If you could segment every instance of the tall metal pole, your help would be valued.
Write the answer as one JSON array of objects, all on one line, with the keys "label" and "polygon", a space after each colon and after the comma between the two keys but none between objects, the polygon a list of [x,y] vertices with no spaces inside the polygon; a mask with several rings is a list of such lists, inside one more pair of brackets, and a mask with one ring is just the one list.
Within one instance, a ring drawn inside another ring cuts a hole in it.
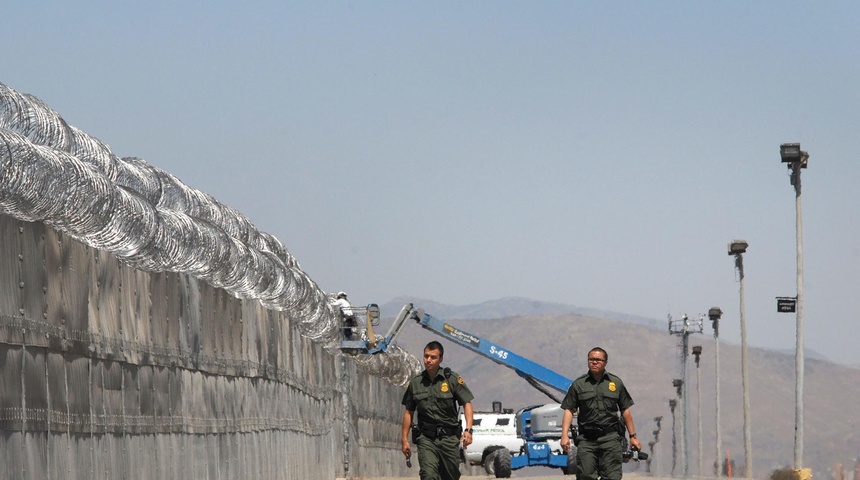
[{"label": "tall metal pole", "polygon": [[803,409],[804,367],[803,307],[803,251],[802,228],[801,179],[800,172],[801,168],[799,162],[792,165],[792,175],[796,177],[794,184],[796,195],[796,249],[797,273],[796,286],[797,290],[796,311],[796,357],[795,361],[796,377],[795,428],[794,463],[795,469],[802,468],[804,426]]},{"label": "tall metal pole", "polygon": [[697,472],[699,477],[703,476],[703,435],[701,403],[701,382],[700,359],[702,348],[701,346],[694,346],[692,352],[695,358],[697,383],[697,450],[698,468]]},{"label": "tall metal pole", "polygon": [[716,423],[715,433],[716,437],[716,443],[715,460],[717,463],[717,470],[716,475],[719,479],[722,475],[722,454],[720,416],[720,380],[719,373],[720,369],[719,362],[719,344],[718,335],[715,331],[715,357],[716,355],[715,375],[716,379],[715,384],[715,399],[716,405],[715,407]]},{"label": "tall metal pole", "polygon": [[672,462],[671,475],[675,476],[676,467],[678,455],[677,454],[676,427],[676,419],[675,410],[677,402],[675,399],[670,399],[669,402],[670,409],[672,416]]},{"label": "tall metal pole", "polygon": [[722,463],[721,440],[720,417],[720,374],[719,339],[719,321],[723,311],[718,307],[712,307],[709,311],[709,317],[712,321],[715,343],[715,400],[716,426],[715,430],[716,436],[715,462],[716,468],[716,477],[719,478],[722,476]]},{"label": "tall metal pole", "polygon": [[[688,424],[690,405],[688,393],[687,368],[687,357],[689,354],[689,334],[685,332],[682,336],[682,375],[681,392],[679,399],[681,410],[681,433],[680,454],[682,461],[682,468],[681,475],[685,477],[690,474],[690,466],[689,429]],[[685,322],[687,321],[685,314]]]},{"label": "tall metal pole", "polygon": [[747,342],[745,309],[744,286],[743,254],[748,246],[747,242],[735,240],[729,245],[729,254],[735,256],[735,266],[738,272],[739,276],[741,340],[741,353],[742,375],[744,430],[745,468],[745,478],[752,478],[751,430],[750,419],[749,382],[748,376],[747,357]]},{"label": "tall metal pole", "polygon": [[795,190],[796,224],[796,260],[797,264],[796,293],[796,349],[795,368],[796,372],[794,469],[802,469],[804,425],[803,393],[804,383],[804,350],[803,327],[803,254],[802,227],[801,178],[801,170],[807,168],[809,156],[807,152],[800,150],[800,143],[789,143],[780,145],[780,154],[783,163],[787,163],[790,170],[790,180]]},{"label": "tall metal pole", "polygon": [[798,165],[793,168],[797,178],[795,183],[796,197],[796,219],[797,277],[796,284],[797,292],[796,315],[796,353],[795,366],[796,372],[795,433],[794,460],[795,470],[802,467],[804,425],[803,412],[804,359],[803,314],[803,251],[800,167]]}]

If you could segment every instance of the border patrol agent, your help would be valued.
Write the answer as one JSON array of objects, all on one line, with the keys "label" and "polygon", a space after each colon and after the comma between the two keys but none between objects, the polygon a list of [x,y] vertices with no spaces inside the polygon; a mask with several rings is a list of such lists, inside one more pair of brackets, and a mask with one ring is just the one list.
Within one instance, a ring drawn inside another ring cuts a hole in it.
[{"label": "border patrol agent", "polygon": [[[639,451],[642,445],[636,437],[633,419],[630,409],[634,402],[620,378],[606,371],[605,367],[608,360],[608,353],[600,347],[595,347],[588,354],[588,372],[575,380],[568,390],[561,405],[564,410],[561,444],[563,451],[568,452],[570,448],[570,440],[568,432],[571,425],[574,411],[578,410],[578,435],[574,442],[577,446],[577,480],[597,480],[598,476],[605,480],[620,480],[622,476],[623,453],[622,448],[623,429],[621,421],[629,434],[631,447]],[[622,416],[619,421],[618,411]]]},{"label": "border patrol agent", "polygon": [[[407,465],[411,466],[411,453],[409,435],[412,429],[412,441],[417,445],[420,470],[419,475],[422,480],[456,480],[460,478],[459,466],[460,460],[459,445],[461,441],[464,448],[472,443],[473,408],[471,402],[474,397],[462,377],[447,368],[439,369],[444,353],[444,348],[438,341],[431,341],[425,348],[423,353],[424,371],[410,380],[401,402],[405,408],[402,427],[402,451],[407,460]],[[459,410],[458,403],[463,406],[466,427],[463,431],[459,421]],[[417,426],[413,427],[413,415],[417,411]]]}]

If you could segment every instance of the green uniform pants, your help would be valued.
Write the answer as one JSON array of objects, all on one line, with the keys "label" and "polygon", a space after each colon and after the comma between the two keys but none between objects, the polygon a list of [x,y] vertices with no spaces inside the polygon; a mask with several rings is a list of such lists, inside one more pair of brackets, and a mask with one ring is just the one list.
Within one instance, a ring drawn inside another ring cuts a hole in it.
[{"label": "green uniform pants", "polygon": [[604,480],[620,480],[622,476],[622,465],[623,461],[621,440],[618,432],[613,432],[592,440],[587,440],[581,436],[577,448],[577,480],[597,480],[598,476]]},{"label": "green uniform pants", "polygon": [[459,465],[460,461],[459,444],[459,437],[452,435],[441,436],[432,440],[422,434],[417,440],[419,469],[420,480],[459,480],[460,476]]}]

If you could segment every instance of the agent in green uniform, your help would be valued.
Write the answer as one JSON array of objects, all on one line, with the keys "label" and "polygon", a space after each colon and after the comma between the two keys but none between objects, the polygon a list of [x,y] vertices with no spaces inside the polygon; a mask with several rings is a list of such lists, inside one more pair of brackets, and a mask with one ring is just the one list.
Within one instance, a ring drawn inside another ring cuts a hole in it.
[{"label": "agent in green uniform", "polygon": [[598,476],[605,480],[620,480],[622,476],[622,466],[623,462],[621,420],[629,433],[631,446],[638,451],[642,446],[636,436],[633,418],[630,409],[634,403],[621,379],[605,370],[608,359],[607,351],[595,346],[588,354],[588,372],[576,379],[570,387],[561,405],[564,410],[561,444],[564,453],[569,451],[571,441],[568,434],[574,412],[578,410],[577,463],[577,480],[597,480]]},{"label": "agent in green uniform", "polygon": [[462,433],[462,443],[465,448],[472,442],[473,409],[471,402],[474,397],[461,376],[447,368],[440,368],[444,353],[444,347],[437,341],[432,341],[426,345],[423,353],[424,371],[410,380],[402,400],[405,409],[402,427],[402,451],[408,460],[411,456],[409,436],[413,421],[413,415],[417,411],[417,425],[413,440],[418,449],[419,472],[421,480],[456,480],[460,478],[459,465],[460,461],[459,448],[462,427],[459,422],[459,405],[463,406],[466,428]]}]

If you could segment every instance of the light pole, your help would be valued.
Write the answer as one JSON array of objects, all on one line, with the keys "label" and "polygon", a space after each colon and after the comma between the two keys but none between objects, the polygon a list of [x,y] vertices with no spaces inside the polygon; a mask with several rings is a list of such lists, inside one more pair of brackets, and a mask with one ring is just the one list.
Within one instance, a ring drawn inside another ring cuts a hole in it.
[{"label": "light pole", "polygon": [[703,474],[702,467],[703,464],[702,459],[703,448],[702,429],[701,394],[701,384],[700,361],[702,350],[702,346],[692,346],[692,353],[695,358],[696,367],[697,387],[697,435],[698,475],[701,478]]},{"label": "light pole", "polygon": [[787,163],[790,173],[790,183],[794,186],[795,192],[796,218],[796,248],[797,274],[796,283],[797,287],[796,298],[796,356],[795,360],[796,380],[794,469],[802,469],[803,437],[804,430],[803,409],[804,348],[803,333],[803,253],[802,230],[801,177],[801,170],[807,168],[809,154],[801,150],[799,143],[787,143],[780,146],[781,162]]},{"label": "light pole", "polygon": [[743,399],[744,434],[745,464],[745,478],[752,478],[751,430],[750,423],[750,410],[749,385],[747,363],[747,347],[746,324],[745,312],[743,256],[748,247],[748,243],[743,240],[734,240],[728,244],[728,255],[735,257],[735,266],[739,275],[741,342],[742,381]]},{"label": "light pole", "polygon": [[676,389],[679,423],[679,438],[677,451],[680,468],[679,476],[684,477],[688,475],[689,469],[687,437],[687,431],[686,410],[687,406],[686,389],[687,385],[684,379],[673,379],[673,385]]},{"label": "light pole", "polygon": [[671,475],[675,477],[675,473],[678,455],[677,454],[676,427],[676,421],[675,408],[677,404],[676,399],[669,399],[669,405],[672,416],[672,462]]},{"label": "light pole", "polygon": [[716,474],[717,478],[722,477],[722,464],[720,418],[720,385],[719,332],[719,321],[723,311],[718,307],[711,307],[708,312],[709,318],[712,322],[715,342],[715,398],[716,426],[715,430],[716,436],[716,453],[715,457],[716,469]]},{"label": "light pole", "polygon": [[681,336],[681,352],[680,356],[681,366],[681,378],[676,386],[678,390],[678,399],[680,410],[680,450],[681,468],[680,476],[687,476],[690,470],[689,461],[688,426],[689,410],[687,376],[687,358],[689,354],[689,337],[691,333],[703,333],[703,316],[697,319],[691,319],[685,313],[680,320],[674,320],[671,315],[668,316],[669,324],[669,334]]},{"label": "light pole", "polygon": [[[655,453],[655,447],[659,440],[661,428],[661,423],[663,416],[657,416],[653,418],[656,425],[655,431],[654,429],[652,433],[653,435],[653,441],[649,442],[650,452],[650,456],[647,461],[648,473],[652,473],[651,468],[651,462],[656,460]],[[659,470],[660,465],[658,462],[657,467]],[[860,480],[860,477],[857,478]]]}]

